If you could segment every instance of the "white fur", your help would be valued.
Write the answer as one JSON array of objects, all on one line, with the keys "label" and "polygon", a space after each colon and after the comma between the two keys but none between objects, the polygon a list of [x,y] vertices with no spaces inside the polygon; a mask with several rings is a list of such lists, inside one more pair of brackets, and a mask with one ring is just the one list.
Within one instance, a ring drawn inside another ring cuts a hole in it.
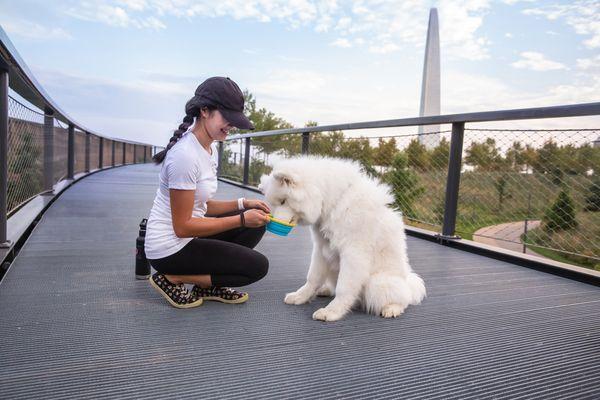
[{"label": "white fur", "polygon": [[303,156],[283,160],[277,163],[269,176],[262,176],[260,187],[271,206],[274,217],[286,220],[292,219],[303,225],[310,225],[313,244],[313,250],[306,283],[295,292],[287,294],[284,301],[288,304],[304,304],[318,295],[336,296],[327,306],[316,311],[313,315],[314,319],[326,321],[339,320],[357,304],[361,304],[367,312],[386,317],[396,317],[403,313],[407,306],[419,304],[426,295],[424,282],[410,267],[407,254],[404,226],[401,216],[388,206],[393,200],[389,187],[363,174],[358,164],[352,161],[311,156]]}]

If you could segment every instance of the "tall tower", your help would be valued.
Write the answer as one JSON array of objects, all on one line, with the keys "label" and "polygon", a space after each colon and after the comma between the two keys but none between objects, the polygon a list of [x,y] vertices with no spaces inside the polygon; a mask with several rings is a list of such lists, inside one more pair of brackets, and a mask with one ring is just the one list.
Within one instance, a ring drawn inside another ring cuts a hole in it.
[{"label": "tall tower", "polygon": [[[424,60],[422,87],[420,110],[420,116],[440,115],[440,57],[439,34],[437,9],[433,7],[430,11],[427,37]],[[423,144],[428,148],[436,147],[440,139],[440,134],[431,134],[419,136],[419,142]],[[440,125],[427,125],[425,126],[419,126],[419,133],[440,132]]]}]

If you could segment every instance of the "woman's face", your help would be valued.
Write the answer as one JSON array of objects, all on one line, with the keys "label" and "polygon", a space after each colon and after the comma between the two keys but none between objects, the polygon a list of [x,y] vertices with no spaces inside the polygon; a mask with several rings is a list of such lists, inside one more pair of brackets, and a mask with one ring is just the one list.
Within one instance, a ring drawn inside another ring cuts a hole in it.
[{"label": "woman's face", "polygon": [[220,141],[224,140],[226,138],[229,131],[233,127],[222,115],[218,110],[214,110],[211,112],[207,110],[202,110],[202,116],[205,122],[205,126],[207,131],[209,135],[213,140]]}]

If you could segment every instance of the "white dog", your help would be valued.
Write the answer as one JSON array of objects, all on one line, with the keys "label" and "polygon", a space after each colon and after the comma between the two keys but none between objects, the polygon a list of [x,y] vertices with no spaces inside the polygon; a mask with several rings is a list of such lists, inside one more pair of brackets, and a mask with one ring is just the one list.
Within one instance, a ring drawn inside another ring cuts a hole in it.
[{"label": "white dog", "polygon": [[393,200],[389,187],[374,180],[362,173],[357,163],[346,160],[308,156],[284,159],[276,164],[271,174],[261,178],[260,190],[265,194],[267,202],[271,205],[273,216],[285,220],[293,220],[303,225],[310,225],[313,244],[313,250],[306,283],[296,291],[286,295],[284,303],[297,305],[307,303],[316,296],[336,296],[327,306],[316,311],[313,315],[313,320],[334,321],[341,319],[359,301],[368,312],[388,318],[400,316],[408,305],[418,305],[426,295],[424,282],[410,267],[407,254],[404,227],[401,215],[388,207]]}]

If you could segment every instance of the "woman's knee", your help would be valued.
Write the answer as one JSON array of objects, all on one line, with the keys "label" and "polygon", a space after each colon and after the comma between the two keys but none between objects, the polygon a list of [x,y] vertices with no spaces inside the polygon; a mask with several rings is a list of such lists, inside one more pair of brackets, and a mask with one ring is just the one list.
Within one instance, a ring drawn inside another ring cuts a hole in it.
[{"label": "woman's knee", "polygon": [[253,270],[255,279],[258,280],[263,278],[267,275],[269,267],[269,262],[267,258],[263,254],[256,252],[255,257]]}]

